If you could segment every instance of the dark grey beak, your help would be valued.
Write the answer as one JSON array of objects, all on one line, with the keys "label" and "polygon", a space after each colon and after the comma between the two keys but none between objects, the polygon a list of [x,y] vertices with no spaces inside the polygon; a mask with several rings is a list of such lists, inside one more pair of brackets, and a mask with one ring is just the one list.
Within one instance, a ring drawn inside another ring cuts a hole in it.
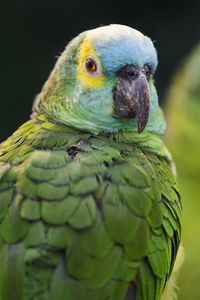
[{"label": "dark grey beak", "polygon": [[113,116],[120,118],[135,118],[137,122],[138,128],[139,133],[143,132],[147,124],[149,116],[150,104],[150,96],[147,77],[148,77],[147,69],[143,68],[138,68],[133,65],[127,65],[121,69],[116,73],[119,79],[116,85],[113,90],[113,97],[114,103],[113,112]]}]

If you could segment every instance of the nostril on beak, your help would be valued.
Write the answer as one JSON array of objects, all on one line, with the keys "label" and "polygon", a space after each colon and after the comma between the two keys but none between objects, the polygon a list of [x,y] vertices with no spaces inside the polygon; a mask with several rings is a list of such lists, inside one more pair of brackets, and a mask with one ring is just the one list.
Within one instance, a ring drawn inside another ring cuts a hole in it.
[{"label": "nostril on beak", "polygon": [[138,68],[136,66],[132,65],[126,65],[126,66],[122,68],[117,72],[117,76],[121,78],[131,80],[131,81],[137,78],[138,76]]},{"label": "nostril on beak", "polygon": [[126,72],[126,78],[128,78],[130,80],[134,80],[139,77],[140,71],[139,69],[133,66],[129,66],[128,70]]},{"label": "nostril on beak", "polygon": [[135,72],[131,71],[130,71],[127,73],[128,77],[132,78],[135,77]]}]

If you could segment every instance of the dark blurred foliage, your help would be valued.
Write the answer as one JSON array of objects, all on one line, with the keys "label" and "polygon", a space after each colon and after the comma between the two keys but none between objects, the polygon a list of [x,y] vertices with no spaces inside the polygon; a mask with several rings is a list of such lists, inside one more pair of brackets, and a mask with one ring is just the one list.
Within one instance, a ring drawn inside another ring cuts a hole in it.
[{"label": "dark blurred foliage", "polygon": [[119,23],[131,26],[141,31],[152,38],[158,51],[160,63],[156,77],[156,83],[161,100],[172,74],[182,59],[199,39],[200,31],[200,20],[199,16],[200,4],[199,0],[183,1],[136,1],[82,0],[84,1],[68,0],[0,0],[0,55],[1,59],[0,76],[0,140],[4,139],[29,117],[33,99],[40,89],[54,65],[56,58],[64,48],[67,42],[80,32],[95,27],[112,23]]}]

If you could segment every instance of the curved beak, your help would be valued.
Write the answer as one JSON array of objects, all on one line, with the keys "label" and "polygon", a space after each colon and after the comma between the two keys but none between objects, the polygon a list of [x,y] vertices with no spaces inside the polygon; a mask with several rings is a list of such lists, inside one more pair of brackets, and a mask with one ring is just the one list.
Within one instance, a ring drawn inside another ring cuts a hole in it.
[{"label": "curved beak", "polygon": [[143,68],[137,68],[133,65],[128,65],[119,70],[117,74],[119,79],[116,85],[113,90],[113,98],[114,102],[113,111],[113,116],[124,119],[131,118],[135,118],[137,122],[138,129],[138,133],[143,132],[147,124],[149,116],[150,106],[150,96],[148,82]]}]

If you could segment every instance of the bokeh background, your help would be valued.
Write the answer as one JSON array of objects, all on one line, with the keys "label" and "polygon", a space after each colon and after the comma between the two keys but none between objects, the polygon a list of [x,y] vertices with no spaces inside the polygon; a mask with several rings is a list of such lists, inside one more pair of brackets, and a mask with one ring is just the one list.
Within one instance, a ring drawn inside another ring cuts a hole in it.
[{"label": "bokeh background", "polygon": [[[84,0],[0,0],[0,141],[9,136],[17,127],[28,119],[31,112],[32,101],[43,85],[56,61],[56,57],[62,52],[67,42],[80,32],[95,27],[112,23],[119,23],[131,26],[141,31],[152,38],[158,51],[159,59],[159,67],[155,78],[160,100],[163,106],[167,98],[176,99],[176,93],[170,96],[166,92],[170,87],[174,73],[194,46],[200,41],[200,0],[180,1],[173,0],[163,1],[142,1]],[[198,212],[198,193],[190,193],[190,189],[196,189],[180,176],[180,186],[184,186],[183,193],[185,212],[185,235],[184,240],[186,251],[186,260],[180,276],[179,283],[181,289],[179,293],[179,300],[200,300],[200,260],[196,254],[200,251],[194,241],[199,239]],[[176,141],[179,132],[171,142],[169,136],[167,141],[178,162],[178,173],[184,163],[184,159],[179,159],[185,148],[184,129],[181,143],[179,141],[179,148],[172,146]],[[183,83],[178,85],[177,89],[183,89],[189,77],[185,76]],[[192,154],[194,167],[199,165],[194,162],[199,159],[196,150],[196,156]],[[195,135],[193,135],[191,146],[195,149]],[[200,184],[200,178],[193,174],[196,179],[196,186]],[[190,148],[188,147],[186,152],[186,157],[190,156]],[[182,104],[173,109],[177,110],[176,114],[179,114],[179,109]],[[196,122],[195,127],[200,129],[200,123]],[[182,75],[181,68],[178,75],[180,79]],[[176,121],[174,121],[173,126],[176,127]],[[195,218],[192,214],[196,211]],[[193,72],[191,67],[189,72]],[[197,168],[196,174],[199,172]]]}]

